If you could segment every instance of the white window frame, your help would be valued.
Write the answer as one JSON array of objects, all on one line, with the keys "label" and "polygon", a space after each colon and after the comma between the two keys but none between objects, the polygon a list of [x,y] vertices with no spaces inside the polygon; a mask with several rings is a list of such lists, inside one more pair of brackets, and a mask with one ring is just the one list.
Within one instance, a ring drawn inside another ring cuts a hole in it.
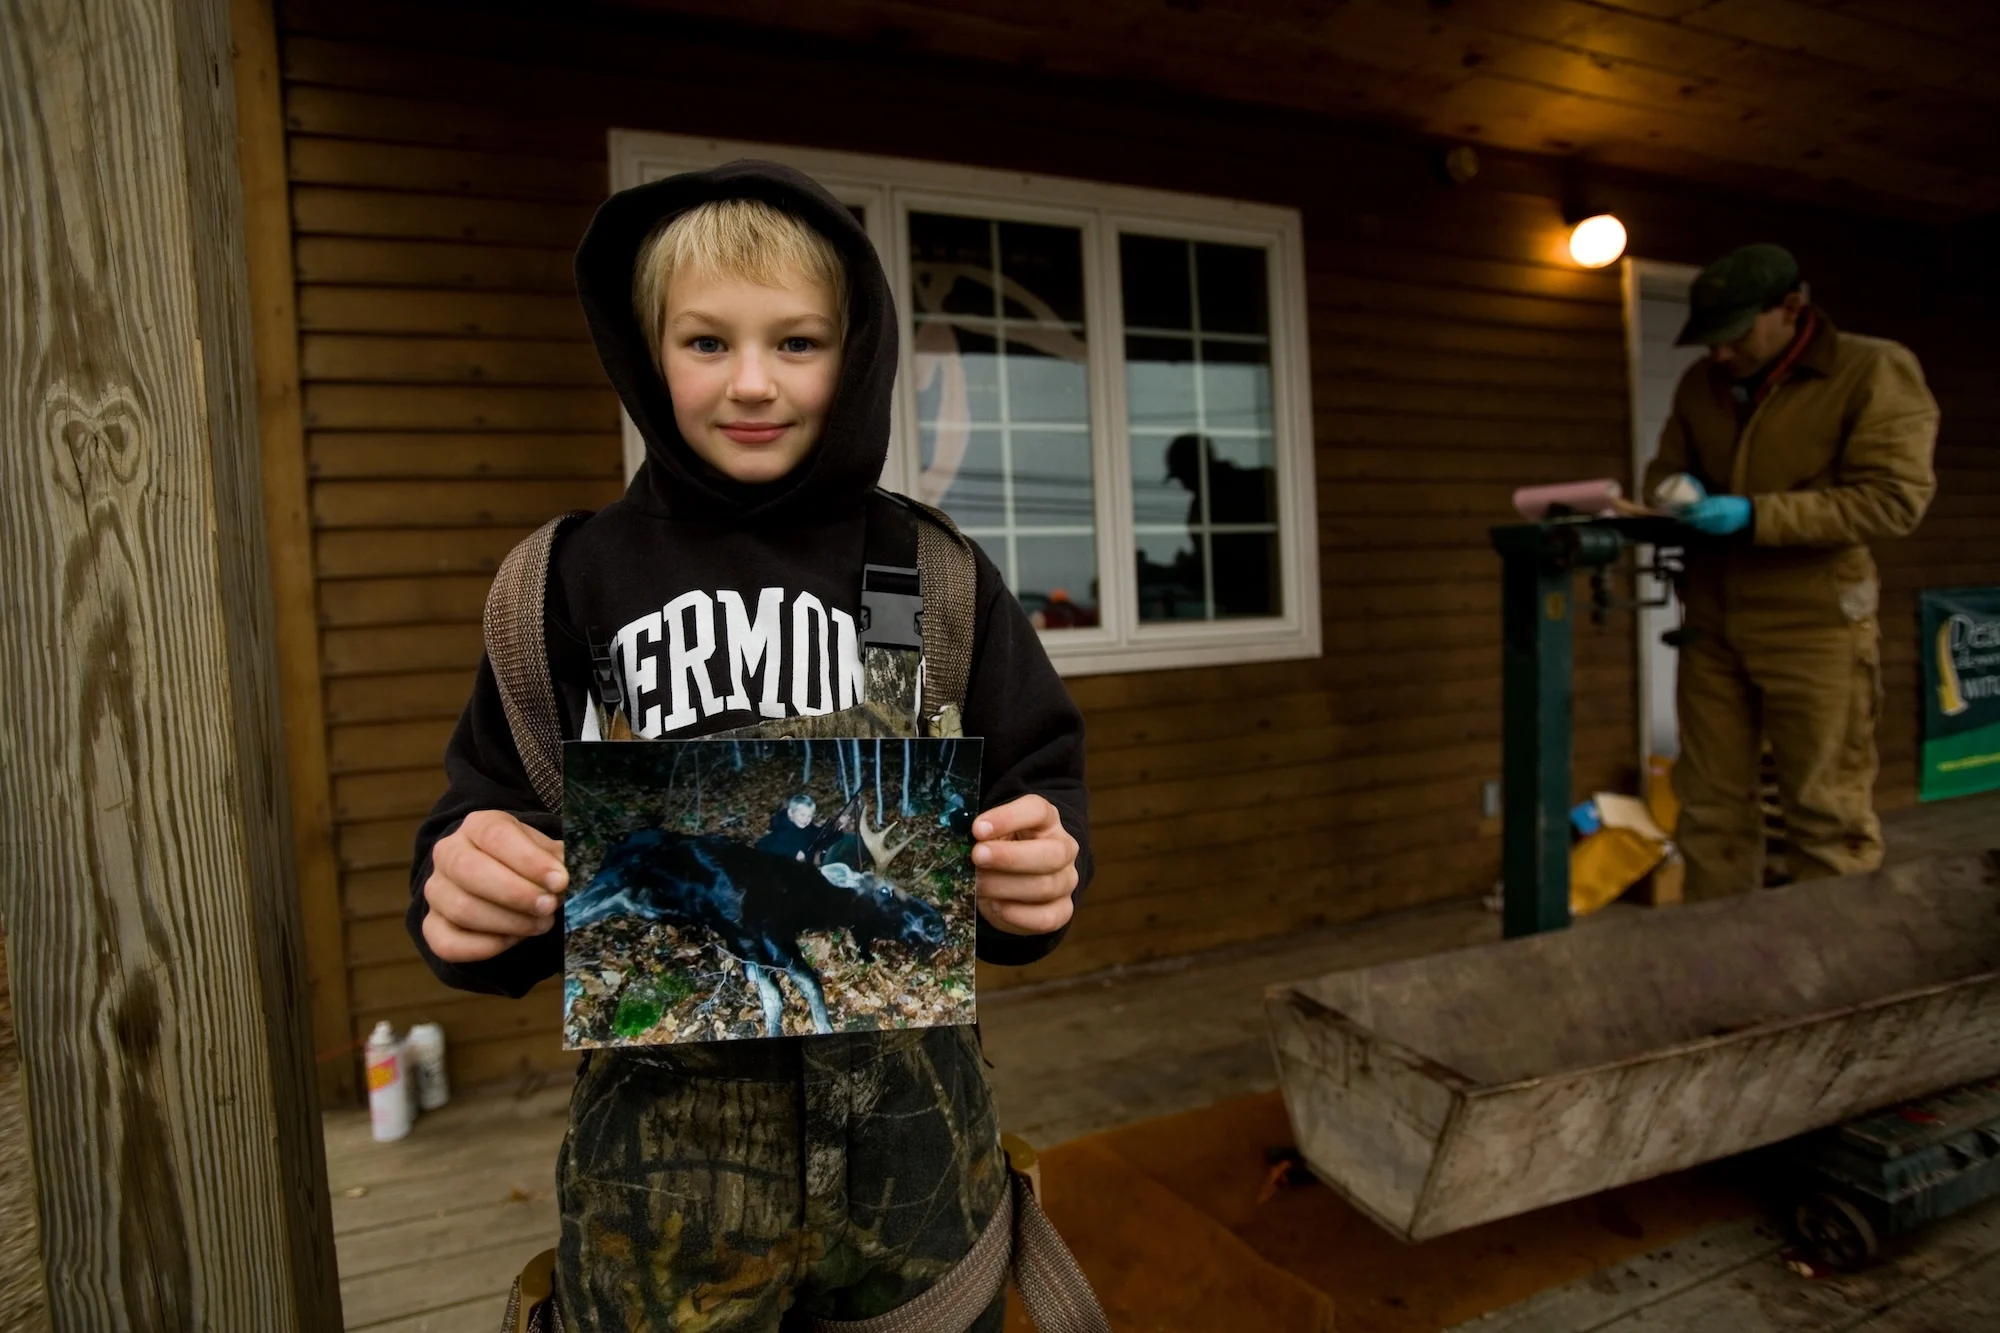
[{"label": "white window frame", "polygon": [[[901,356],[884,486],[906,492],[920,473],[910,352],[913,343],[907,215],[912,211],[960,211],[991,218],[1078,226],[1083,233],[1086,312],[1100,626],[1042,631],[1042,642],[1061,674],[1075,676],[1317,657],[1321,654],[1316,494],[1302,231],[1298,210],[1248,202],[891,157],[614,129],[608,135],[613,190],[748,157],[784,162],[813,176],[844,204],[860,206],[897,298]],[[1118,241],[1123,232],[1260,247],[1265,251],[1270,322],[1274,460],[1278,485],[1282,616],[1257,619],[1139,623],[1130,441],[1126,404]],[[643,458],[643,445],[629,419],[623,426],[628,478]]]}]

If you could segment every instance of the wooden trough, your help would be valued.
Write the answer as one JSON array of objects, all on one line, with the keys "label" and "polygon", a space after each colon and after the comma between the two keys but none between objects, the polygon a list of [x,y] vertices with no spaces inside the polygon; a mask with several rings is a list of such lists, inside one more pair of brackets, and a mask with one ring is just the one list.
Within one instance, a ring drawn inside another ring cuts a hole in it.
[{"label": "wooden trough", "polygon": [[1317,1174],[1391,1232],[1413,1242],[1751,1149],[1945,1087],[2000,1073],[2000,852],[1940,858],[1713,903],[1590,921],[1578,928],[1275,986],[1265,992],[1279,1074],[1297,1144]]}]

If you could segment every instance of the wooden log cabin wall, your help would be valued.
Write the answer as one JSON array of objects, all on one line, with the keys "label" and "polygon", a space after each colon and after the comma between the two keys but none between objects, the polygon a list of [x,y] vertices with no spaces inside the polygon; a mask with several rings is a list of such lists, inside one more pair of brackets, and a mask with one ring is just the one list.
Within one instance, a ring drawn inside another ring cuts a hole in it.
[{"label": "wooden log cabin wall", "polygon": [[[607,187],[606,130],[621,127],[880,153],[1257,200],[1301,208],[1306,236],[1325,655],[1313,661],[1072,678],[1088,720],[1098,877],[1067,945],[1036,969],[981,975],[993,987],[1199,950],[1490,889],[1499,867],[1498,824],[1481,818],[1481,784],[1500,773],[1498,562],[1485,537],[1517,484],[1630,472],[1626,356],[1618,270],[1582,271],[1563,254],[1563,202],[1578,180],[1559,160],[1487,152],[1477,180],[1454,188],[1435,171],[1437,144],[1403,134],[1125,85],[632,15],[580,18],[301,0],[278,8],[327,770],[344,940],[314,942],[345,971],[321,978],[357,1040],[376,1019],[444,1021],[460,1081],[562,1066],[553,982],[525,1003],[448,993],[419,962],[402,926],[412,832],[441,787],[440,758],[480,654],[479,614],[491,571],[513,543],[553,512],[608,503],[621,491],[617,405],[588,345],[570,281],[570,252]],[[1886,548],[1884,805],[1915,799],[1915,588],[2000,581],[1993,513],[2000,500],[1999,389],[1979,347],[1968,285],[1943,280],[1929,231],[1607,170],[1588,177],[1594,202],[1626,220],[1637,256],[1694,263],[1744,239],[1781,238],[1799,251],[1821,299],[1849,327],[1911,342],[1946,404],[1940,498],[1918,537]],[[1577,636],[1575,786],[1581,792],[1635,781],[1635,684],[1630,620]]]}]

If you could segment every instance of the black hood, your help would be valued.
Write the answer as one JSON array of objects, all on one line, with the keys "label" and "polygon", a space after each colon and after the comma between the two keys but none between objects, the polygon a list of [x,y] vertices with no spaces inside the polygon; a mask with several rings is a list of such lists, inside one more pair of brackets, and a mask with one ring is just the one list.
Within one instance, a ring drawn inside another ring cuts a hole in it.
[{"label": "black hood", "polygon": [[[852,514],[877,484],[887,453],[898,343],[893,301],[874,247],[852,214],[808,175],[770,162],[739,161],[708,170],[683,174],[616,193],[599,208],[577,253],[575,270],[579,297],[602,365],[646,444],[646,459],[628,491],[628,500],[653,513],[732,523],[806,522]],[[845,264],[850,296],[840,381],[817,448],[788,476],[775,482],[747,486],[716,474],[699,460],[679,433],[665,383],[654,363],[632,305],[633,276],[639,249],[657,224],[703,202],[733,198],[755,198],[799,217],[830,240]]]}]

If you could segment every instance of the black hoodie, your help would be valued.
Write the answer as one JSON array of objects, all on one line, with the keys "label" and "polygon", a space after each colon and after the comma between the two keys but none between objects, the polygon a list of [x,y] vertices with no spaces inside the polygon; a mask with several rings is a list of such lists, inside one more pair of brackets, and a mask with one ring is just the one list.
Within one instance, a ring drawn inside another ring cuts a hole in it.
[{"label": "black hoodie", "polygon": [[[857,701],[859,675],[856,639],[866,510],[887,454],[898,336],[893,299],[873,247],[852,214],[804,174],[771,163],[739,162],[622,191],[601,205],[576,257],[578,291],[602,365],[646,443],[646,458],[623,498],[567,532],[553,556],[545,630],[566,739],[582,736],[589,665],[586,634],[614,641],[626,674],[635,729],[643,736],[684,738]],[[802,218],[830,240],[845,262],[851,292],[840,380],[817,447],[789,476],[766,485],[739,484],[707,469],[680,436],[666,388],[631,306],[638,248],[658,223],[703,201],[755,197]],[[983,552],[978,556],[974,654],[964,708],[965,734],[984,737],[984,808],[1033,792],[1050,799],[1079,843],[1079,891],[1090,875],[1081,719],[1019,605]],[[417,833],[408,927],[435,974],[453,987],[519,996],[562,967],[561,925],[482,964],[443,963],[426,946],[421,931],[433,845],[476,809],[507,810],[551,837],[561,838],[561,818],[542,809],[514,746],[490,664],[482,658],[472,696],[445,753],[448,789]],[[1025,964],[1050,952],[1062,935],[1011,936],[979,920],[978,954],[989,963]]]}]

